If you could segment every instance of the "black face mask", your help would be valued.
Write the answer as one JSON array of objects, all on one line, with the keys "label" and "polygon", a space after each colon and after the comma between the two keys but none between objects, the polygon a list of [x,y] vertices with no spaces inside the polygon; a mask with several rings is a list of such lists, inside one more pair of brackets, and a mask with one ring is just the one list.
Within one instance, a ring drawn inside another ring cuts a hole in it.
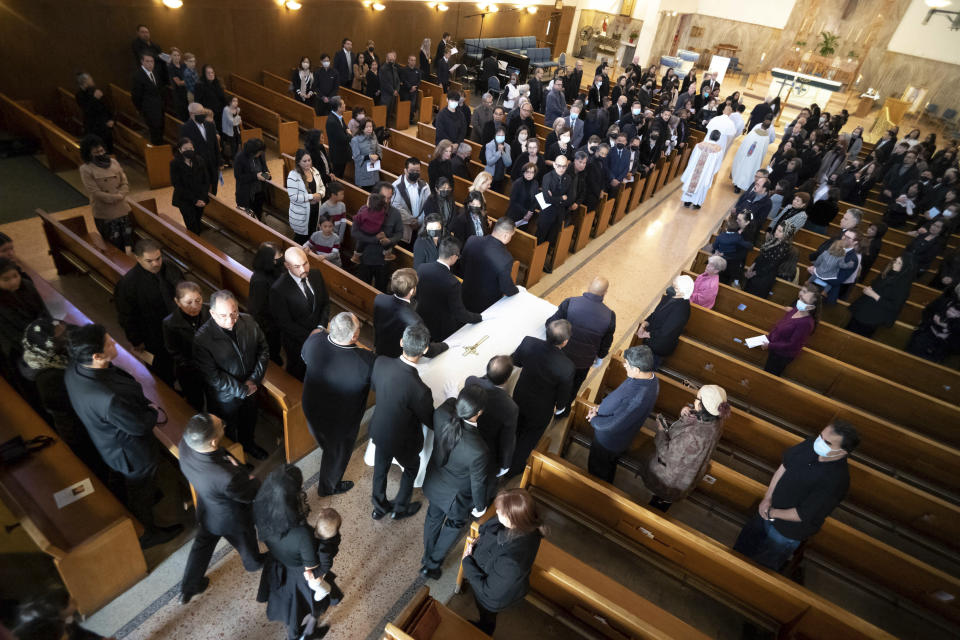
[{"label": "black face mask", "polygon": [[478,215],[482,212],[482,207],[477,205],[471,205],[467,208],[471,214]]},{"label": "black face mask", "polygon": [[673,297],[676,295],[676,291],[674,287],[670,286],[666,288],[665,293],[668,297]]},{"label": "black face mask", "polygon": [[420,172],[412,172],[408,173],[408,178],[409,182],[415,182],[419,181],[420,177]]},{"label": "black face mask", "polygon": [[93,155],[92,160],[95,165],[102,168],[106,168],[110,166],[111,161],[109,155],[105,154],[94,156]]},{"label": "black face mask", "polygon": [[195,156],[195,150],[189,149],[191,150],[185,150],[181,152],[181,155],[186,159],[190,160],[194,158]]},{"label": "black face mask", "polygon": [[626,145],[623,143],[616,143],[616,147],[619,151],[620,150],[624,149]]},{"label": "black face mask", "polygon": [[451,196],[451,191],[448,189],[442,189],[438,191],[439,197],[443,199],[447,199]]},{"label": "black face mask", "polygon": [[200,124],[204,123],[206,119],[205,115],[199,114],[201,115],[195,115],[194,117],[194,121]]},{"label": "black face mask", "polygon": [[375,50],[373,46],[371,46],[367,48],[369,52],[374,52],[374,50]]},{"label": "black face mask", "polygon": [[439,229],[428,229],[427,231],[427,235],[432,238],[436,238],[440,236],[441,230]]},{"label": "black face mask", "polygon": [[278,272],[284,268],[284,261],[283,257],[281,257],[274,260],[274,272]]}]

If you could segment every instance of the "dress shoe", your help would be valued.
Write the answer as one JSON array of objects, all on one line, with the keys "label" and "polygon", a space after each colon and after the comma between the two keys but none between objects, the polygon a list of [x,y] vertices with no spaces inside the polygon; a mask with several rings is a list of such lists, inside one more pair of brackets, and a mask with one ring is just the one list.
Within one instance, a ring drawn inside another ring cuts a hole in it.
[{"label": "dress shoe", "polygon": [[689,208],[691,205],[691,203],[685,201],[682,203],[684,208]]},{"label": "dress shoe", "polygon": [[425,566],[420,569],[420,574],[425,577],[432,580],[439,580],[442,574],[442,569],[438,568],[434,568],[432,569]]},{"label": "dress shoe", "polygon": [[322,491],[318,484],[318,495],[321,497],[346,493],[354,487],[354,481],[339,481],[335,486],[334,490],[329,493]]},{"label": "dress shoe", "polygon": [[330,625],[318,625],[310,635],[305,633],[300,636],[300,640],[320,640],[327,634],[330,629]]},{"label": "dress shoe", "polygon": [[264,460],[269,456],[268,452],[254,443],[252,443],[243,446],[243,449],[246,454],[258,460]]},{"label": "dress shoe", "polygon": [[701,205],[692,205],[692,208],[696,210],[697,210],[701,209]]},{"label": "dress shoe", "polygon": [[387,513],[376,509],[374,509],[371,515],[372,519],[377,520],[379,520],[383,518],[386,514]]},{"label": "dress shoe", "polygon": [[735,194],[739,194],[743,191],[740,188],[735,186],[734,188],[734,192]]},{"label": "dress shoe", "polygon": [[391,516],[393,520],[401,520],[415,515],[423,505],[420,501],[415,501],[410,503],[406,509],[402,512],[394,511]]},{"label": "dress shoe", "polygon": [[552,271],[552,267],[548,266],[545,265],[542,270],[544,274],[552,274],[553,270]]},{"label": "dress shoe", "polygon": [[208,577],[203,577],[197,590],[192,592],[182,592],[180,598],[180,603],[185,605],[191,600],[193,596],[198,595],[202,593],[206,590],[209,585],[210,581]]},{"label": "dress shoe", "polygon": [[164,527],[156,527],[147,531],[139,538],[139,542],[142,549],[145,549],[165,543],[177,537],[183,530],[183,525],[177,524]]},{"label": "dress shoe", "polygon": [[570,411],[570,407],[566,407],[558,411],[555,411],[555,417],[560,418],[566,417],[569,413]]}]

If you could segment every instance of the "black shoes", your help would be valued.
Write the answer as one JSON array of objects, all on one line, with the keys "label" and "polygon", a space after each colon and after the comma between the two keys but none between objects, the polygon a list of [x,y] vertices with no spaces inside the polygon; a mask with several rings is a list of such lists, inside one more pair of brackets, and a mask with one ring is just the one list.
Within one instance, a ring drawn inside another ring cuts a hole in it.
[{"label": "black shoes", "polygon": [[691,204],[690,202],[685,201],[683,202],[682,203],[684,208],[690,208]]},{"label": "black shoes", "polygon": [[377,520],[379,520],[383,518],[386,514],[386,513],[377,509],[374,509],[371,515],[372,519]]},{"label": "black shoes", "polygon": [[254,443],[249,443],[251,444],[244,445],[243,449],[246,454],[258,460],[264,460],[269,456],[268,452]]},{"label": "black shoes", "polygon": [[305,633],[301,635],[299,640],[319,640],[323,638],[328,632],[331,626],[328,625],[318,625],[315,629],[310,635]]},{"label": "black shoes", "polygon": [[742,191],[743,190],[736,186],[734,188],[734,193],[736,194],[740,194]]},{"label": "black shoes", "polygon": [[409,504],[405,511],[402,512],[394,511],[391,516],[393,520],[401,520],[415,515],[423,505],[420,501],[414,501]]},{"label": "black shoes", "polygon": [[180,524],[156,528],[146,531],[139,539],[139,543],[142,549],[145,549],[162,544],[174,539],[183,531],[184,527]]},{"label": "black shoes", "polygon": [[442,575],[442,570],[439,568],[433,568],[433,569],[423,566],[420,570],[420,574],[425,577],[432,580],[438,580]]},{"label": "black shoes", "polygon": [[697,210],[701,209],[701,205],[692,205],[692,208],[696,210]]},{"label": "black shoes", "polygon": [[209,585],[210,581],[208,577],[203,577],[201,581],[200,586],[196,591],[190,592],[182,592],[180,598],[180,603],[184,605],[189,603],[193,596],[198,595],[202,593],[206,590]]},{"label": "black shoes", "polygon": [[319,497],[326,497],[345,493],[352,489],[356,484],[352,481],[339,481],[335,486],[334,490],[330,493],[322,491],[318,484],[318,493]]}]

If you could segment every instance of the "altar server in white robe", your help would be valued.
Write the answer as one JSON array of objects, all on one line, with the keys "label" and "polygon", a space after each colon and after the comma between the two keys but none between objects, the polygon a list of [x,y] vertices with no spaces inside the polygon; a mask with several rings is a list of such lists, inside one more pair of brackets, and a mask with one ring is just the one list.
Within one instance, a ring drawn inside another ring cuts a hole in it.
[{"label": "altar server in white robe", "polygon": [[723,113],[716,116],[707,122],[707,134],[709,139],[709,134],[713,131],[719,131],[722,135],[719,143],[722,147],[722,152],[724,157],[734,138],[739,134],[736,125],[730,116],[732,109],[728,102],[723,108]]},{"label": "altar server in white robe", "polygon": [[734,185],[740,190],[747,190],[754,184],[756,171],[762,167],[768,146],[771,142],[771,132],[773,128],[771,121],[767,120],[755,126],[740,144],[733,160],[731,174]]},{"label": "altar server in white robe", "polygon": [[694,209],[700,209],[715,175],[718,171],[723,160],[723,147],[721,141],[722,133],[718,130],[714,130],[708,134],[708,139],[697,144],[692,151],[689,161],[681,179],[683,188],[682,197],[683,206],[688,208],[692,205]]}]

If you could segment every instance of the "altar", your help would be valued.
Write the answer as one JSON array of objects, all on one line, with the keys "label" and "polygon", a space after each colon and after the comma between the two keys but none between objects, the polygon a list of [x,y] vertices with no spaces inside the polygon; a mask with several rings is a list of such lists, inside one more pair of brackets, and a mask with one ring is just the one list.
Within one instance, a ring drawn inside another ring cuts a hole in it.
[{"label": "altar", "polygon": [[[456,397],[468,377],[485,375],[487,362],[495,355],[511,355],[526,336],[545,338],[545,322],[556,310],[556,306],[520,288],[520,292],[513,296],[503,298],[483,312],[483,320],[476,324],[466,324],[445,341],[449,349],[435,358],[423,358],[417,366],[421,379],[432,391],[435,408],[450,396]],[[415,486],[422,486],[433,443],[433,430],[424,426],[424,447],[420,456],[420,467]],[[364,461],[368,466],[373,466],[375,447],[371,439],[365,452]],[[514,377],[507,384],[511,389],[518,374],[515,370]]]},{"label": "altar", "polygon": [[769,88],[766,97],[771,99],[780,95],[782,104],[786,105],[788,102],[805,106],[816,102],[823,110],[834,94],[842,89],[842,83],[820,77],[780,68],[774,68],[770,71],[773,77]]}]

